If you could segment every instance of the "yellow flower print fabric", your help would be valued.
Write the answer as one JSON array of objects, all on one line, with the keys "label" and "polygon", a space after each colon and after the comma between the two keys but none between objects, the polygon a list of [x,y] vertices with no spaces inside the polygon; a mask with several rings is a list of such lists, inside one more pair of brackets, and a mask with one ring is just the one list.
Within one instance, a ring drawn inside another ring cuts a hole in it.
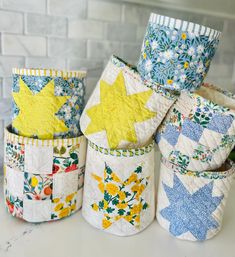
[{"label": "yellow flower print fabric", "polygon": [[89,141],[88,145],[84,187],[83,204],[83,217],[92,225],[97,228],[116,235],[124,236],[136,234],[144,229],[151,223],[154,218],[155,206],[154,179],[154,154],[153,143],[142,148],[130,149],[123,150],[119,149],[115,150],[102,148]]},{"label": "yellow flower print fabric", "polygon": [[81,117],[81,130],[88,139],[94,143],[102,147],[116,149],[141,147],[149,143],[153,135],[167,111],[174,102],[174,97],[159,88],[153,88],[144,84],[134,67],[130,67],[123,61],[116,57],[112,56],[105,69],[96,87],[85,108]]},{"label": "yellow flower print fabric", "polygon": [[98,182],[98,187],[100,191],[104,194],[103,198],[98,202],[91,205],[94,211],[99,211],[103,212],[104,216],[102,222],[102,227],[105,229],[112,225],[116,221],[120,219],[124,219],[134,226],[139,227],[140,223],[140,215],[141,211],[148,208],[148,203],[142,198],[142,194],[148,184],[149,177],[143,178],[141,177],[142,169],[141,165],[137,167],[129,177],[123,181],[116,175],[110,167],[105,164],[104,174],[103,178],[96,175],[92,173],[92,177]]}]

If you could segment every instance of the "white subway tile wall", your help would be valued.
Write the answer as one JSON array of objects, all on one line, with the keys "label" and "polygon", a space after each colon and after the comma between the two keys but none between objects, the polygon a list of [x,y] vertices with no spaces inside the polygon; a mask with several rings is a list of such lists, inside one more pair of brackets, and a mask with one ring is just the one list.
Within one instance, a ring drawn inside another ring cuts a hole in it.
[{"label": "white subway tile wall", "polygon": [[169,9],[160,7],[130,3],[126,1],[81,0],[0,0],[0,166],[2,165],[3,147],[3,128],[10,122],[11,108],[11,67],[23,67],[69,69],[75,70],[86,67],[88,71],[86,100],[92,91],[99,77],[106,62],[111,54],[115,54],[134,64],[138,59],[141,46],[150,12],[154,12],[203,24],[223,31],[223,36],[209,73],[207,80],[235,92],[235,20],[203,14],[193,13],[186,11]]}]

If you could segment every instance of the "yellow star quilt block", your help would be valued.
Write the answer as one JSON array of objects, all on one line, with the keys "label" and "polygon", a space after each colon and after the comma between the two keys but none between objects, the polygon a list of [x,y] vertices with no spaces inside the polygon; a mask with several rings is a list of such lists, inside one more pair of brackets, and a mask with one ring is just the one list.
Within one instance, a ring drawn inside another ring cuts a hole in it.
[{"label": "yellow star quilt block", "polygon": [[20,88],[19,92],[14,92],[12,93],[15,103],[19,109],[19,114],[15,118],[12,123],[13,127],[19,131],[19,134],[27,137],[31,137],[36,136],[41,139],[52,139],[55,133],[67,132],[68,128],[63,121],[58,119],[55,114],[66,102],[71,96],[55,96],[54,91],[54,80],[51,80],[41,91],[37,93],[33,93],[21,78],[20,79],[19,84]]},{"label": "yellow star quilt block", "polygon": [[[85,108],[81,118],[81,130],[89,140],[102,147],[111,149],[140,147],[146,145],[151,139],[159,124],[163,117],[162,110],[166,113],[166,109],[174,102],[157,93],[142,82],[138,72],[121,62],[118,58],[112,57],[104,71],[98,83]],[[163,109],[159,109],[160,105],[163,105]]]}]

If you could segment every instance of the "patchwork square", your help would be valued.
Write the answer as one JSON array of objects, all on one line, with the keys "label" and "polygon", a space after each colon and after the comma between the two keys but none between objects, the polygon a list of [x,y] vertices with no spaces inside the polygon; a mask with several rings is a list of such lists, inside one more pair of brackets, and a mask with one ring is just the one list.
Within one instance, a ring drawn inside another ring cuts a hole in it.
[{"label": "patchwork square", "polygon": [[173,146],[177,143],[179,135],[180,135],[180,133],[175,126],[174,126],[170,124],[168,124],[165,131],[162,136]]},{"label": "patchwork square", "polygon": [[48,175],[41,175],[29,173],[24,172],[24,195],[27,199],[32,200],[43,200],[50,199],[52,198],[53,182],[52,176]]},{"label": "patchwork square", "polygon": [[11,141],[7,141],[5,147],[5,162],[7,165],[15,170],[23,172],[24,170],[24,155],[25,149],[24,144],[18,143],[14,143]]},{"label": "patchwork square", "polygon": [[64,172],[70,172],[78,169],[80,160],[79,157],[80,149],[80,145],[79,143],[75,145],[66,146],[68,147],[60,146],[62,147],[55,146],[53,150],[54,154],[53,159],[53,174]]},{"label": "patchwork square", "polygon": [[26,172],[30,172],[36,174],[52,174],[53,162],[53,147],[51,146],[45,146],[29,145],[25,145],[25,170]]},{"label": "patchwork square", "polygon": [[52,201],[52,210],[51,219],[54,220],[64,218],[70,215],[75,212],[78,208],[78,194],[79,193],[75,192],[64,197],[58,198],[54,198]]},{"label": "patchwork square", "polygon": [[230,116],[222,115],[218,114],[214,114],[210,122],[207,127],[209,129],[219,133],[225,134],[228,130],[232,123],[234,119]]},{"label": "patchwork square", "polygon": [[52,205],[51,200],[36,201],[27,199],[24,199],[23,202],[23,208],[24,206],[23,215],[23,219],[30,222],[38,222],[49,221],[51,218],[51,209]]},{"label": "patchwork square", "polygon": [[61,197],[71,194],[78,190],[78,177],[79,171],[77,170],[66,173],[62,173],[54,174],[53,179],[53,196],[54,198]]},{"label": "patchwork square", "polygon": [[180,134],[178,140],[177,144],[176,144],[174,149],[180,149],[181,154],[187,155],[188,156],[192,156],[193,153],[195,148],[197,148],[198,144],[198,143],[192,140],[188,137],[187,137],[182,134]]},{"label": "patchwork square", "polygon": [[224,134],[219,133],[207,128],[206,127],[203,131],[203,132],[199,141],[199,143],[208,147],[212,149],[216,148],[221,142],[223,135]]},{"label": "patchwork square", "polygon": [[182,134],[195,141],[198,142],[202,134],[203,130],[202,126],[201,126],[198,124],[188,119],[186,119],[183,124],[182,127]]},{"label": "patchwork square", "polygon": [[[83,190],[86,153],[86,146],[87,142],[84,136],[66,139],[44,140],[29,138],[25,138],[12,133],[12,128],[10,125],[5,131],[5,152],[9,148],[9,159],[10,155],[15,156],[21,154],[23,155],[22,162],[22,167],[27,167],[22,171],[11,167],[5,157],[4,176],[4,186],[5,204],[10,214],[14,216],[30,222],[43,222],[66,217],[80,208],[82,203]],[[54,211],[56,203],[60,204]],[[58,168],[52,165],[54,161]],[[12,145],[8,145],[7,142],[12,142]],[[82,163],[81,168],[79,165],[81,159]]]},{"label": "patchwork square", "polygon": [[14,195],[15,196],[22,197],[23,195],[24,177],[24,173],[22,172],[16,171],[13,169],[7,166],[6,167],[6,174],[7,188],[10,194]]}]

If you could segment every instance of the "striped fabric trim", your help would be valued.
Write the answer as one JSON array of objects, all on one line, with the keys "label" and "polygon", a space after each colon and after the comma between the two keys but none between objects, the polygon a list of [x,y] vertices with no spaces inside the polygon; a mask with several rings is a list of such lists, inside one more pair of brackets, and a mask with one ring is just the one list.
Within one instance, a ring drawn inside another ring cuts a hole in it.
[{"label": "striped fabric trim", "polygon": [[210,170],[200,171],[191,171],[177,165],[173,164],[167,160],[162,156],[161,159],[161,163],[167,167],[168,169],[172,170],[176,173],[178,173],[182,175],[192,176],[196,177],[200,177],[208,179],[223,179],[230,176],[235,174],[235,166],[234,162],[228,159],[226,161],[230,167],[228,170],[224,171],[214,170],[215,171]]},{"label": "striped fabric trim", "polygon": [[12,71],[13,74],[20,75],[38,76],[42,76],[59,77],[68,78],[75,77],[82,78],[86,77],[87,73],[86,71],[65,71],[50,69],[27,69],[13,68]]},{"label": "striped fabric trim", "polygon": [[11,142],[29,145],[40,146],[65,146],[69,145],[80,144],[86,141],[86,140],[85,136],[81,135],[81,136],[74,138],[58,139],[54,139],[46,140],[48,139],[42,140],[37,139],[21,136],[20,136],[10,132],[10,126],[5,129],[4,138],[6,143],[6,141],[11,141]]},{"label": "striped fabric trim", "polygon": [[203,35],[207,36],[211,38],[219,38],[219,37],[221,34],[221,32],[202,25],[196,24],[191,22],[185,21],[178,19],[172,18],[165,16],[160,15],[153,13],[151,13],[149,21],[151,23],[153,23],[161,25],[168,27],[172,29],[177,29],[191,33],[198,33],[199,35]]},{"label": "striped fabric trim", "polygon": [[88,140],[88,145],[96,151],[106,155],[109,155],[119,157],[127,157],[140,156],[148,153],[151,152],[154,147],[154,141],[147,146],[145,147],[133,149],[109,149],[100,147]]}]

